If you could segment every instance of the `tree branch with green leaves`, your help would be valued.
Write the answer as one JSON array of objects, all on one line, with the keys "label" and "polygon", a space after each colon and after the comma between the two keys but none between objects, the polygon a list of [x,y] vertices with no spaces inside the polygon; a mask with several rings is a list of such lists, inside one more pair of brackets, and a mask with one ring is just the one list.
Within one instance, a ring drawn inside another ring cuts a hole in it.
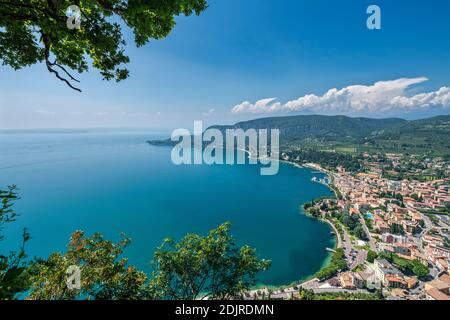
[{"label": "tree branch with green leaves", "polygon": [[228,299],[238,296],[256,283],[256,275],[261,271],[267,270],[270,266],[271,262],[258,257],[256,250],[248,246],[238,247],[230,233],[230,223],[226,223],[211,231],[204,237],[194,234],[188,234],[180,242],[176,243],[168,238],[155,253],[153,262],[155,271],[150,282],[150,289],[152,295],[162,299],[189,300],[200,298],[223,299]]},{"label": "tree branch with green leaves", "polygon": [[[259,258],[255,249],[248,246],[237,246],[230,232],[230,223],[224,223],[204,236],[189,233],[179,243],[167,238],[154,254],[153,263],[153,273],[150,277],[129,263],[123,255],[131,240],[123,236],[119,242],[108,241],[99,233],[87,237],[83,231],[75,231],[71,236],[66,253],[54,252],[46,259],[36,258],[30,262],[25,259],[25,244],[29,239],[29,233],[24,229],[22,244],[17,252],[12,252],[8,255],[0,255],[0,299],[15,299],[19,293],[26,292],[26,299],[50,300],[92,299],[99,300],[187,299],[207,298],[212,299],[229,299],[238,297],[256,283],[258,273],[270,268],[270,261]],[[14,201],[18,199],[17,188],[13,186],[5,190],[0,190],[0,231],[5,224],[15,221],[17,216],[13,208]],[[80,287],[70,288],[68,284],[68,270],[75,265],[80,271]]]},{"label": "tree branch with green leaves", "polygon": [[[28,263],[26,260],[25,246],[31,237],[25,228],[22,233],[22,241],[18,251],[14,251],[4,254],[0,253],[0,300],[5,299],[15,299],[19,293],[25,291],[28,286],[28,280],[27,269]],[[0,241],[4,240],[4,237],[1,233],[6,224],[16,221],[17,214],[13,209],[14,201],[18,199],[17,190],[16,186],[11,186],[6,190],[0,190]]]},{"label": "tree branch with green leaves", "polygon": [[[74,84],[80,82],[72,75],[73,71],[80,73],[88,71],[90,65],[99,71],[104,80],[122,81],[130,75],[125,66],[129,61],[129,57],[124,53],[126,44],[122,32],[122,27],[126,26],[133,31],[136,46],[142,46],[152,39],[164,39],[175,26],[175,17],[181,15],[189,16],[193,14],[198,15],[207,8],[207,0],[0,0],[0,61],[16,70],[42,62],[50,73],[74,90],[82,91]],[[68,8],[75,4],[80,10],[81,27],[72,29],[67,28]]]}]

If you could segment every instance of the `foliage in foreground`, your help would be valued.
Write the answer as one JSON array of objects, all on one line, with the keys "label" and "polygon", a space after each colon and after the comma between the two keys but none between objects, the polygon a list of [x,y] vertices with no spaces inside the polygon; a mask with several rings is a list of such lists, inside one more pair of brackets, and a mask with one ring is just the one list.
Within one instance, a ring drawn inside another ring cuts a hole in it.
[{"label": "foliage in foreground", "polygon": [[[78,298],[108,300],[122,300],[146,298],[145,284],[147,279],[146,274],[129,265],[127,259],[120,257],[130,239],[124,239],[117,243],[106,240],[99,234],[95,234],[91,237],[86,237],[82,231],[76,231],[71,236],[67,252],[63,254],[54,252],[47,260],[37,260],[30,269],[31,277],[28,299],[65,300]],[[80,289],[69,289],[67,285],[68,274],[66,272],[70,266],[77,266],[81,269],[80,284]]]},{"label": "foliage in foreground", "polygon": [[300,288],[299,291],[299,299],[302,300],[382,300],[383,298],[381,291],[378,291],[372,294],[370,293],[359,293],[339,292],[315,293],[311,290]]},{"label": "foliage in foreground", "polygon": [[372,250],[368,250],[367,256],[366,259],[369,263],[374,263],[375,259],[379,258],[378,257],[378,256],[377,252],[376,252]]},{"label": "foliage in foreground", "polygon": [[156,291],[156,296],[169,299],[195,299],[201,294],[214,299],[224,299],[232,297],[255,284],[257,273],[269,268],[270,261],[258,259],[255,249],[248,246],[237,247],[230,233],[230,224],[226,223],[211,231],[205,238],[195,234],[188,234],[183,240],[178,243],[168,240],[156,251],[154,260],[155,270],[151,284],[151,288]]},{"label": "foliage in foreground", "polygon": [[[27,287],[28,280],[26,272],[27,263],[25,260],[25,244],[29,239],[29,235],[27,231],[23,229],[22,238],[22,242],[18,250],[19,251],[13,251],[5,255],[0,253],[0,300],[5,299],[13,299],[17,293],[24,291]],[[0,233],[1,232],[5,224],[15,221],[17,215],[12,208],[13,204],[13,201],[17,199],[17,190],[15,186],[11,186],[6,190],[0,190]],[[1,233],[0,234],[0,241],[4,239]]]},{"label": "foliage in foreground", "polygon": [[396,266],[403,272],[407,274],[412,274],[420,278],[426,277],[430,272],[429,268],[418,260],[411,261],[404,259],[393,253],[389,252],[380,252],[380,257],[385,259],[392,263]]},{"label": "foliage in foreground", "polygon": [[341,248],[337,248],[339,249],[336,249],[331,258],[331,260],[330,264],[320,270],[320,271],[316,273],[315,277],[322,281],[323,280],[330,278],[334,276],[341,270],[345,269],[347,266],[347,264],[345,260],[345,254],[343,249]]},{"label": "foliage in foreground", "polygon": [[[165,240],[162,246],[155,252],[153,261],[154,271],[150,277],[129,264],[123,253],[131,239],[125,238],[116,243],[105,239],[99,234],[88,237],[81,230],[72,233],[66,253],[53,253],[46,259],[26,260],[24,245],[29,238],[28,234],[24,231],[24,241],[19,251],[8,256],[0,255],[0,299],[16,299],[19,293],[26,292],[27,299],[59,300],[82,299],[113,300],[162,299],[193,299],[206,296],[215,299],[225,299],[233,297],[255,284],[257,273],[270,267],[270,261],[259,259],[255,249],[248,246],[237,247],[230,233],[230,223],[225,223],[203,236],[188,233],[179,243],[172,240]],[[16,214],[12,208],[13,202],[17,198],[16,189],[12,187],[7,191],[0,191],[1,202],[0,213],[0,228],[6,223],[14,221]],[[78,266],[81,272],[79,289],[69,289],[67,284],[69,277],[68,271],[71,266]]]},{"label": "foliage in foreground", "polygon": [[[178,243],[168,239],[154,254],[154,272],[150,278],[143,272],[128,264],[127,259],[121,257],[123,250],[129,242],[129,238],[116,243],[106,240],[99,234],[87,238],[81,230],[73,233],[66,254],[54,253],[46,260],[37,261],[30,269],[31,280],[29,299],[73,299],[78,298],[102,300],[179,299],[194,299],[204,295],[214,298],[231,298],[255,284],[257,272],[268,269],[270,262],[258,259],[255,250],[247,246],[237,247],[229,233],[230,225],[225,223],[204,237],[194,234],[189,234]],[[81,290],[68,290],[66,283],[67,276],[66,271],[72,264],[81,267]]]}]

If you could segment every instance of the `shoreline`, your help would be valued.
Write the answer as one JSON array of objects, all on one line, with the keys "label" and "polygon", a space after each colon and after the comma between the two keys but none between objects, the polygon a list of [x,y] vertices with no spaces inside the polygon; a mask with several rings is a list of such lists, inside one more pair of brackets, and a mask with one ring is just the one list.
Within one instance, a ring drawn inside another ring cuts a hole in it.
[{"label": "shoreline", "polygon": [[[332,252],[328,252],[327,256],[318,270],[311,274],[285,284],[273,285],[262,283],[257,283],[246,292],[252,293],[259,291],[266,291],[266,289],[273,291],[280,290],[284,288],[294,287],[298,287],[308,282],[315,280],[315,275],[321,270],[329,265],[331,261]],[[269,157],[254,156],[249,150],[237,148],[236,150],[245,153],[249,159],[252,158],[258,160],[263,159],[267,160],[268,159],[289,165],[301,169],[306,169],[315,170],[326,175],[329,181],[333,181],[333,172],[324,168],[318,164],[312,163],[299,164],[288,160],[276,159]],[[330,232],[334,234],[332,238],[334,243],[333,248],[334,249],[338,248],[339,242],[339,234],[336,228],[329,220],[319,219],[309,216],[303,208],[305,203],[300,203],[299,206],[303,214],[321,223],[327,224]],[[328,184],[319,183],[326,186],[333,194],[336,199],[339,197],[336,190]]]},{"label": "shoreline", "polygon": [[[331,171],[324,168],[318,164],[314,163],[307,163],[303,165],[298,164],[293,162],[284,160],[284,162],[294,166],[298,168],[307,168],[312,170],[316,170],[326,175],[330,181],[333,181],[333,177],[334,173]],[[334,235],[334,240],[335,244],[333,249],[339,248],[339,247],[342,242],[340,235],[337,229],[332,222],[326,219],[310,217],[320,222],[325,223],[330,227],[330,229]],[[321,270],[329,265],[331,258],[332,254],[331,251],[321,267],[315,274]],[[333,193],[335,198],[338,199],[337,189],[336,191],[330,184],[325,184],[328,189]],[[306,282],[313,280],[314,275],[310,275],[312,276],[306,278],[300,285]],[[301,207],[304,213],[304,214],[308,214],[303,210],[303,203]]]},{"label": "shoreline", "polygon": [[[332,253],[330,251],[328,255],[323,262],[321,267],[313,274],[307,276],[302,279],[291,281],[293,282],[283,285],[267,285],[263,284],[257,285],[250,289],[250,293],[260,290],[270,289],[271,290],[281,290],[282,288],[295,287],[295,286],[299,287],[304,284],[315,279],[314,277],[319,271],[328,266],[331,260]],[[323,168],[318,164],[314,163],[307,163],[303,165],[296,163],[291,161],[278,159],[279,162],[284,163],[301,169],[305,169],[315,170],[319,171],[327,176],[330,181],[332,181],[330,176],[333,175],[333,172]],[[304,214],[320,222],[328,225],[331,231],[334,235],[334,249],[338,248],[341,240],[338,231],[334,225],[329,221],[324,219],[320,219],[314,218],[308,215],[303,208],[305,203],[301,203],[300,207],[303,213]],[[337,191],[328,184],[325,184],[328,189],[332,192],[337,200]],[[251,156],[250,152],[247,153]]]}]

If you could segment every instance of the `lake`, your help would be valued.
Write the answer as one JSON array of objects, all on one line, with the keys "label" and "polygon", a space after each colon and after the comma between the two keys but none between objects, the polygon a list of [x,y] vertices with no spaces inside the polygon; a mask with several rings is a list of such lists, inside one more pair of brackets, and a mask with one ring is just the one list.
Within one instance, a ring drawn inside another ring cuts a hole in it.
[{"label": "lake", "polygon": [[46,257],[52,252],[65,250],[71,231],[82,229],[89,235],[98,231],[111,240],[117,240],[122,232],[132,238],[132,243],[125,252],[131,263],[148,273],[153,252],[167,236],[177,239],[190,232],[204,234],[226,221],[232,222],[232,233],[239,244],[247,244],[257,249],[261,258],[272,260],[272,267],[259,275],[260,284],[281,285],[310,276],[321,268],[329,256],[325,248],[334,246],[334,238],[328,225],[310,218],[303,214],[298,207],[308,200],[332,194],[326,186],[311,181],[312,176],[323,177],[323,174],[281,163],[279,173],[274,176],[260,176],[260,165],[220,165],[174,166],[170,159],[171,148],[149,146],[145,140],[168,136],[142,130],[81,130],[53,131],[17,131],[0,133],[0,188],[15,183],[20,189],[20,198],[15,207],[20,216],[17,222],[10,224],[2,231],[6,238],[0,245],[0,252],[18,248],[22,228],[27,227],[32,237],[27,247],[28,255]]}]

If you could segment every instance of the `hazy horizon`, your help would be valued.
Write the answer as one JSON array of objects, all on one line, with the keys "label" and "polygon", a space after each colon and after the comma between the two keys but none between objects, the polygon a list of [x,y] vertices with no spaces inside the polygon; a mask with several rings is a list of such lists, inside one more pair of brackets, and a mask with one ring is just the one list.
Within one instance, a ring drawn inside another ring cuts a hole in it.
[{"label": "hazy horizon", "polygon": [[[170,132],[176,128],[175,126],[169,127],[128,127],[124,126],[108,127],[96,127],[57,127],[13,128],[0,128],[0,133],[11,132],[15,131],[19,133],[26,132],[33,132],[52,133],[52,131],[56,133],[83,133],[81,131],[111,131],[117,132],[118,131],[129,131],[133,132],[140,131],[149,131],[155,134],[170,134]],[[409,121],[419,120],[442,116],[449,116],[450,112],[446,114],[436,114],[422,117],[420,116],[410,118],[408,117],[353,117],[341,114],[333,115],[307,114],[294,114],[278,116],[274,115],[269,115],[258,117],[250,117],[249,119],[240,121],[244,121],[260,119],[264,118],[281,117],[304,116],[311,116],[315,115],[324,116],[345,116],[351,118],[365,118],[380,119],[397,118]],[[208,125],[229,125],[237,123],[239,121],[226,123],[220,121],[216,123],[212,123]],[[187,124],[185,127],[190,130],[193,124]]]},{"label": "hazy horizon", "polygon": [[199,16],[178,17],[176,26],[166,39],[152,41],[140,48],[136,48],[131,31],[125,27],[126,52],[131,61],[127,66],[130,71],[130,78],[119,83],[102,81],[96,69],[78,76],[82,93],[72,90],[47,71],[43,63],[15,71],[5,66],[0,67],[0,129],[77,128],[147,128],[167,130],[182,127],[191,127],[194,120],[202,120],[206,125],[235,123],[240,121],[263,117],[313,113],[327,115],[339,114],[377,118],[396,117],[415,119],[450,113],[450,41],[445,41],[450,24],[447,14],[450,9],[450,3],[439,1],[431,5],[422,1],[378,1],[382,15],[382,30],[369,30],[366,26],[368,1],[327,1],[326,5],[316,1],[284,1],[232,0],[228,1],[210,0],[208,9]]}]

